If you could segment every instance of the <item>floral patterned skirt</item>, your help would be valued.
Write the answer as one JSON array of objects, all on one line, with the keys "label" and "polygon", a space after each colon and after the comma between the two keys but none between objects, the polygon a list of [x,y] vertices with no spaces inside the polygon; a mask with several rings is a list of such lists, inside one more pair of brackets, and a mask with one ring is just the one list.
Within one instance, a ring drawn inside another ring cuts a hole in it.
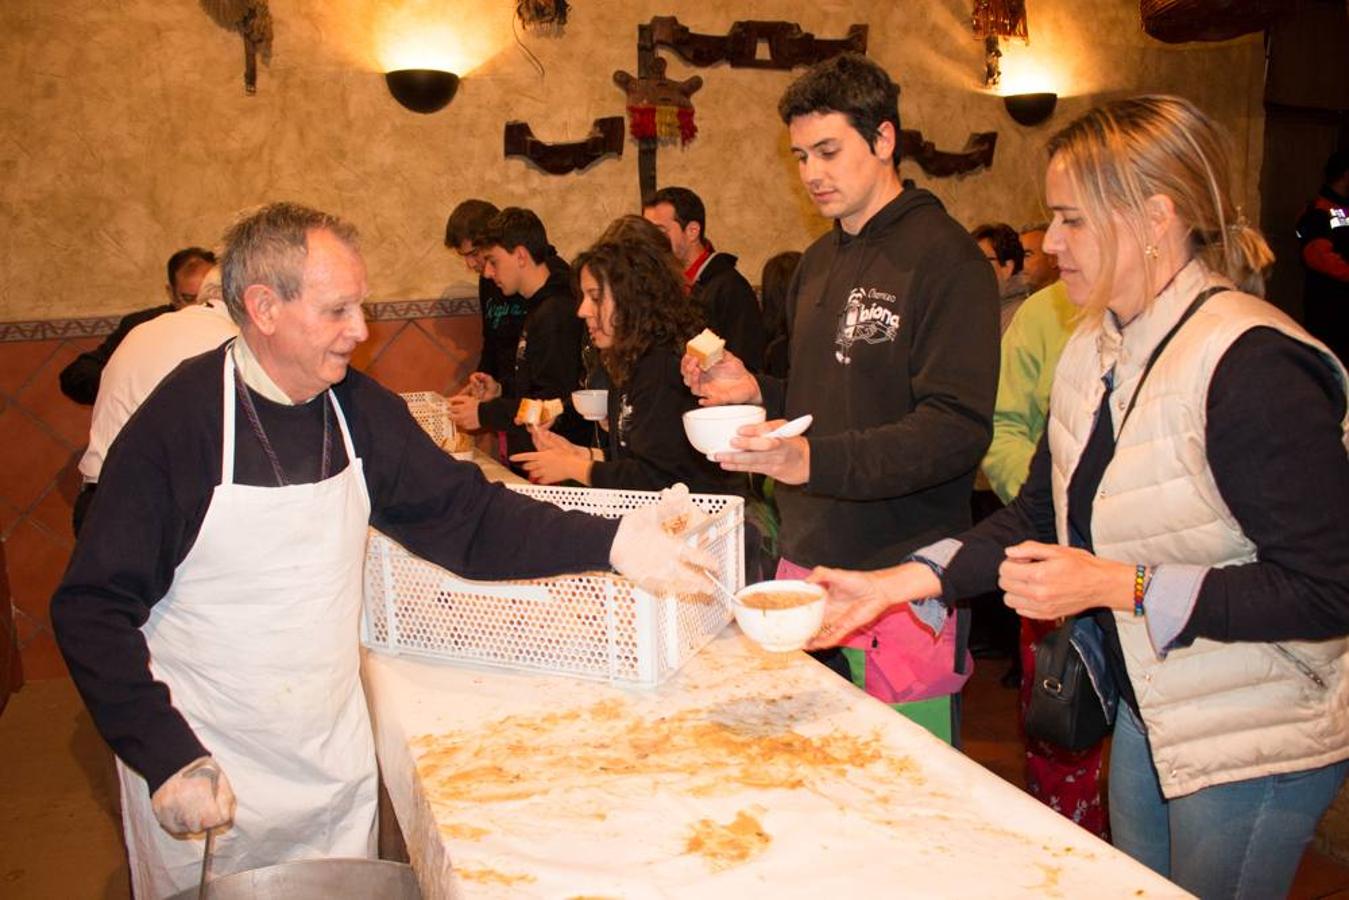
[{"label": "floral patterned skirt", "polygon": [[1020,649],[1022,668],[1019,702],[1020,710],[1019,725],[1025,750],[1025,774],[1028,792],[1046,805],[1105,840],[1109,840],[1109,830],[1101,782],[1104,742],[1083,751],[1071,751],[1048,742],[1027,737],[1023,728],[1034,676],[1035,643],[1056,626],[1053,622],[1027,619],[1023,617],[1020,624]]}]

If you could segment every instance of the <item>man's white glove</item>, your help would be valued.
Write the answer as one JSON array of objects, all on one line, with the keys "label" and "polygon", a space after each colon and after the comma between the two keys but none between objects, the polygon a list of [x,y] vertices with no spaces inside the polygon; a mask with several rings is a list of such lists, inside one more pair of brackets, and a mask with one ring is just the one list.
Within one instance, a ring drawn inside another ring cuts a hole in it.
[{"label": "man's white glove", "polygon": [[717,562],[706,550],[687,541],[686,535],[708,516],[691,503],[686,486],[679,484],[663,492],[657,503],[629,512],[622,518],[610,552],[610,562],[618,572],[651,593],[707,592],[708,581],[702,570],[714,570]]},{"label": "man's white glove", "polygon": [[176,836],[194,834],[232,823],[237,802],[229,781],[217,762],[209,755],[193,761],[164,782],[152,796],[152,806],[156,817],[164,831]]}]

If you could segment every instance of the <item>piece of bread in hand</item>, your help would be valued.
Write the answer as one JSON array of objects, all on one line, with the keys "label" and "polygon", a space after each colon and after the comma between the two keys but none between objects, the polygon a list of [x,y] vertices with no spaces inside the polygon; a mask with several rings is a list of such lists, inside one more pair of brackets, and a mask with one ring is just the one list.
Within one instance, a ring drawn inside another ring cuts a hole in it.
[{"label": "piece of bread in hand", "polygon": [[706,370],[722,360],[724,353],[725,341],[709,329],[705,329],[686,344],[686,352],[695,358],[701,369]]},{"label": "piece of bread in hand", "polygon": [[472,451],[474,447],[473,436],[455,428],[452,433],[443,438],[440,443],[441,450],[451,453],[467,453]]},{"label": "piece of bread in hand", "polygon": [[545,425],[561,415],[564,410],[563,402],[557,398],[551,398],[543,400],[528,398],[523,398],[520,403],[514,420],[517,425]]}]

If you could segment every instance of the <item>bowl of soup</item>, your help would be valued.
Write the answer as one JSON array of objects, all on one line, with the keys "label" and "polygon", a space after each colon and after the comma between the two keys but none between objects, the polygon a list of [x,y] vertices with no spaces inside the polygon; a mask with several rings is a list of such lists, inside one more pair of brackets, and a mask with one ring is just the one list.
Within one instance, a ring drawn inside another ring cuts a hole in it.
[{"label": "bowl of soup", "polygon": [[825,603],[825,592],[821,587],[801,580],[772,580],[746,586],[733,597],[732,610],[738,625],[749,638],[767,650],[774,652],[787,652],[801,649],[818,631],[822,623]]}]

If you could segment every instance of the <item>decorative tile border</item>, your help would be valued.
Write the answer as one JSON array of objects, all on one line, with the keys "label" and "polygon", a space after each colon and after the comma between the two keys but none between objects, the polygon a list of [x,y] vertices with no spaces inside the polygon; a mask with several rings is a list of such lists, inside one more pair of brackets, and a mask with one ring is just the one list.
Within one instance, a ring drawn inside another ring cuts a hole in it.
[{"label": "decorative tile border", "polygon": [[36,341],[103,336],[111,332],[116,327],[119,317],[95,317],[91,318],[44,320],[21,322],[0,323],[0,342]]},{"label": "decorative tile border", "polygon": [[[104,336],[112,332],[120,320],[117,315],[73,319],[58,319],[0,323],[0,343],[11,342],[73,339]],[[371,321],[381,321],[428,318],[479,316],[478,300],[476,296],[446,296],[438,298],[372,301],[365,305],[367,318]]]},{"label": "decorative tile border", "polygon": [[371,321],[470,316],[480,316],[478,299],[476,295],[464,297],[443,297],[435,299],[425,299],[398,301],[373,301],[365,305],[367,319]]}]

